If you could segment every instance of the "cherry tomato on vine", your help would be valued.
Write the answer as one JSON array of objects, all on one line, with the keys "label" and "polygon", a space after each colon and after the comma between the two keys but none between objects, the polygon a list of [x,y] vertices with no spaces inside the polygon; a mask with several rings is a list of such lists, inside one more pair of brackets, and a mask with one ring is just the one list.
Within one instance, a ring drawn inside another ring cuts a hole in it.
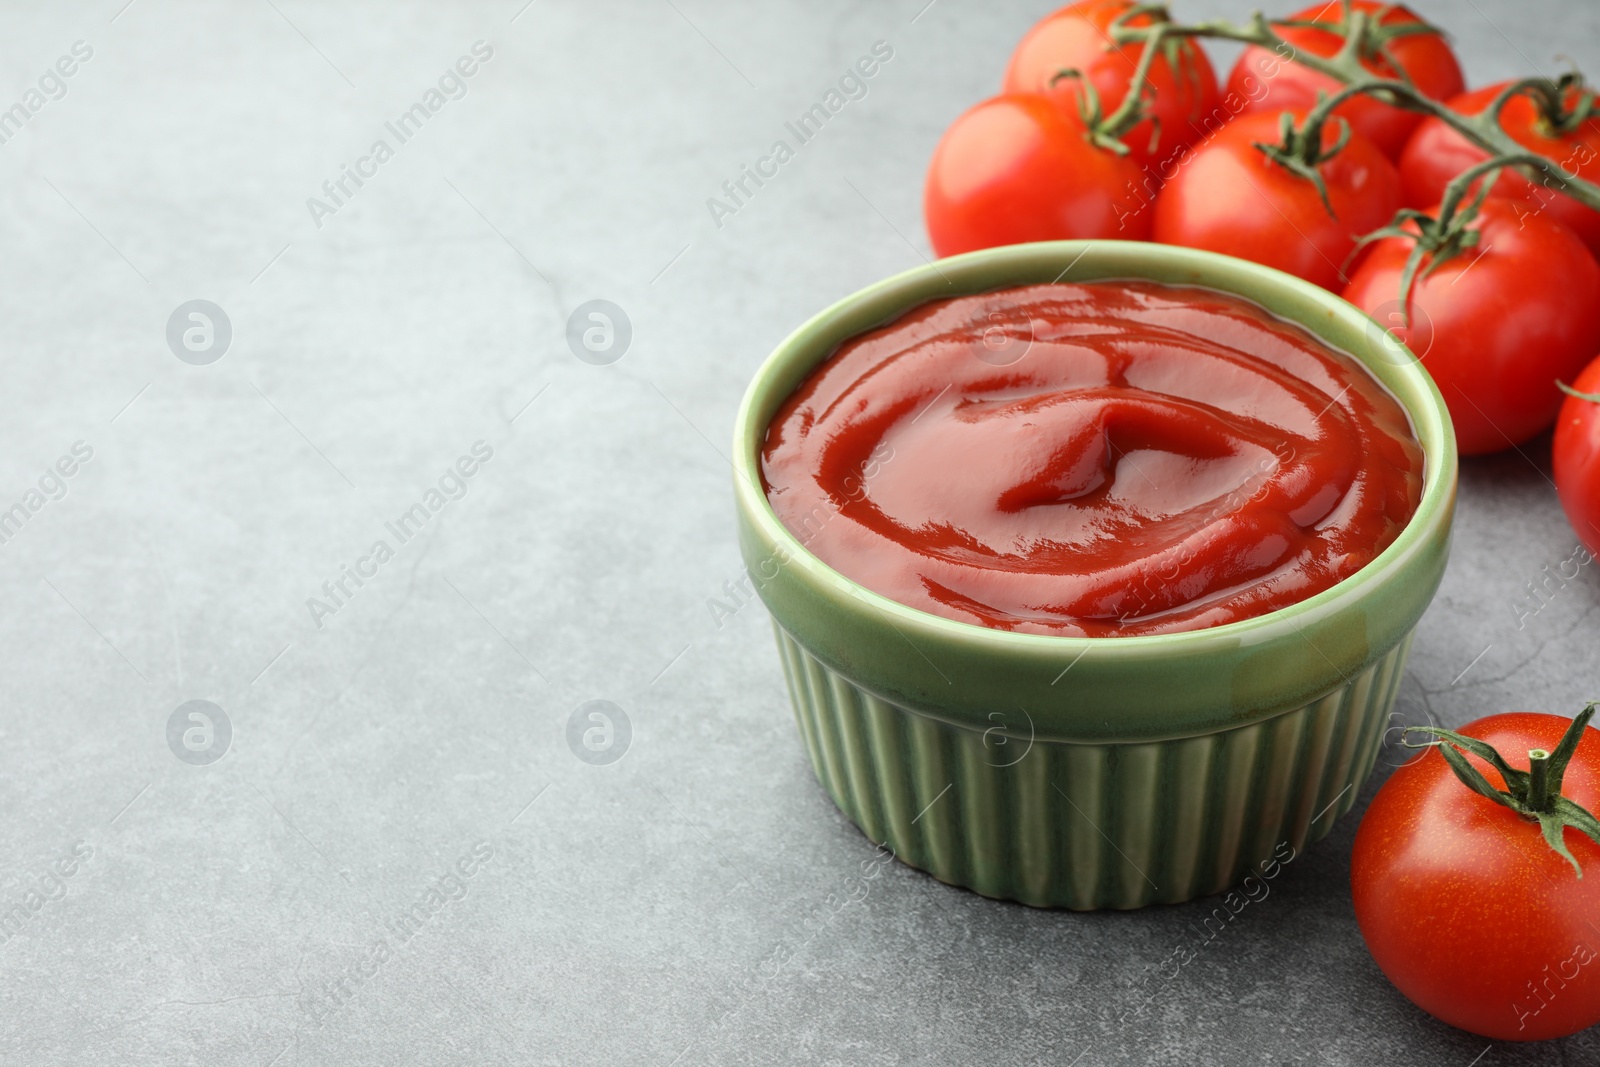
[{"label": "cherry tomato on vine", "polygon": [[[1153,236],[1156,241],[1216,251],[1271,266],[1334,290],[1342,283],[1341,269],[1360,237],[1390,222],[1400,203],[1399,178],[1392,164],[1369,140],[1352,130],[1347,143],[1330,158],[1317,164],[1334,214],[1330,214],[1314,182],[1271,159],[1254,145],[1280,141],[1279,115],[1261,113],[1240,116],[1182,159],[1178,169],[1156,198]],[[1322,128],[1321,144],[1327,149],[1336,143],[1340,120],[1333,119]]]},{"label": "cherry tomato on vine", "polygon": [[1007,94],[982,102],[959,117],[943,135],[931,159],[924,192],[924,215],[935,254],[943,256],[1000,245],[1059,239],[1092,238],[1146,239],[1150,220],[1133,191],[1143,172],[1131,158],[1093,143],[1082,121],[1040,94]]},{"label": "cherry tomato on vine", "polygon": [[[1465,87],[1459,63],[1445,38],[1437,32],[1406,32],[1424,23],[1406,7],[1373,0],[1353,0],[1353,9],[1375,17],[1376,27],[1362,45],[1362,66],[1377,76],[1393,78],[1403,72],[1422,94],[1440,101],[1460,94]],[[1252,46],[1245,50],[1230,73],[1225,91],[1247,101],[1246,111],[1310,110],[1320,92],[1331,95],[1342,87],[1341,83],[1264,47]],[[1396,158],[1421,117],[1362,94],[1340,105],[1336,111],[1392,158]],[[1282,26],[1277,32],[1293,49],[1322,57],[1333,57],[1345,43],[1345,34],[1312,27]],[[1290,16],[1290,21],[1338,22],[1343,15],[1339,0],[1326,0]]]},{"label": "cherry tomato on vine", "polygon": [[1341,295],[1376,319],[1416,354],[1435,380],[1450,411],[1461,455],[1484,454],[1517,445],[1550,426],[1563,397],[1554,380],[1570,380],[1600,348],[1600,265],[1569,229],[1542,215],[1522,215],[1511,203],[1491,198],[1482,203],[1477,219],[1467,226],[1478,233],[1477,243],[1425,273],[1431,262],[1424,258],[1402,317],[1399,302],[1403,266],[1415,243],[1408,237],[1385,237],[1372,245]]},{"label": "cherry tomato on vine", "polygon": [[1567,396],[1558,413],[1553,442],[1553,475],[1564,511],[1582,543],[1591,555],[1600,557],[1600,358],[1596,358],[1569,386],[1585,396]]},{"label": "cherry tomato on vine", "polygon": [[[1517,143],[1558,163],[1572,173],[1592,181],[1600,180],[1600,115],[1579,119],[1570,112],[1582,102],[1580,92],[1592,100],[1595,94],[1573,87],[1566,98],[1560,122],[1569,129],[1557,130],[1535,100],[1522,93],[1510,99],[1500,114],[1500,125]],[[1472,165],[1488,159],[1489,155],[1436,117],[1425,117],[1407,142],[1399,163],[1406,203],[1422,209],[1439,201],[1449,180]],[[1536,184],[1510,168],[1497,179],[1493,194],[1522,201],[1535,211],[1542,211],[1571,228],[1592,250],[1600,254],[1600,213],[1575,201],[1562,192]],[[1449,99],[1448,106],[1461,114],[1481,114],[1508,83],[1499,83]]]},{"label": "cherry tomato on vine", "polygon": [[[1488,743],[1511,772],[1509,779],[1473,749],[1478,742],[1452,743],[1449,733],[1434,732],[1444,742],[1398,769],[1377,793],[1358,829],[1351,860],[1352,899],[1359,927],[1376,964],[1396,987],[1419,1007],[1448,1024],[1497,1040],[1536,1040],[1569,1035],[1600,1021],[1600,846],[1572,821],[1555,828],[1573,861],[1551,848],[1537,814],[1556,808],[1555,793],[1590,813],[1600,810],[1600,732],[1587,727],[1588,709],[1575,720],[1542,713],[1495,714],[1462,727],[1454,736]],[[1499,802],[1470,788],[1446,759],[1447,746],[1452,756],[1477,772],[1483,785],[1508,794]],[[1560,775],[1555,766],[1570,727],[1577,744]],[[1548,754],[1546,777],[1535,783],[1530,752]]]},{"label": "cherry tomato on vine", "polygon": [[[1073,114],[1078,114],[1083,91],[1079,78],[1054,78],[1063,69],[1077,70],[1095,88],[1104,114],[1113,111],[1123,102],[1144,47],[1140,42],[1114,47],[1109,36],[1111,23],[1135,6],[1135,0],[1079,0],[1043,18],[1028,31],[1013,53],[1003,79],[1002,92],[1044,92]],[[1123,138],[1135,160],[1144,165],[1167,161],[1196,140],[1203,130],[1200,121],[1215,112],[1219,101],[1217,77],[1203,49],[1196,40],[1173,40],[1168,46],[1172,51],[1154,60],[1149,72],[1149,85],[1156,93],[1150,105],[1154,126],[1149,118],[1133,127]],[[1152,25],[1154,17],[1144,13],[1129,21],[1131,27]]]}]

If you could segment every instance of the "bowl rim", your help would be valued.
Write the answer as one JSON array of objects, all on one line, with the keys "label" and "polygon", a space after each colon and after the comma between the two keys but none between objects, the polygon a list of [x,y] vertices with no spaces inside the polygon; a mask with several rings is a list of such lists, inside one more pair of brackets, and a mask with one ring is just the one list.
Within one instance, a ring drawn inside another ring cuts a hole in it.
[{"label": "bowl rim", "polygon": [[[733,427],[733,465],[737,506],[766,541],[786,551],[785,567],[796,567],[830,594],[863,602],[915,636],[962,642],[999,654],[1092,656],[1108,661],[1236,649],[1292,635],[1336,612],[1405,569],[1410,560],[1451,523],[1458,467],[1453,427],[1442,395],[1418,358],[1368,315],[1332,292],[1276,269],[1221,254],[1148,241],[1078,240],[1002,246],[923,263],[855,291],[819,311],[786,336],[759,366],[741,399]],[[1216,626],[1172,633],[1108,637],[1021,633],[943,617],[904,604],[849,579],[815,555],[776,516],[760,479],[760,448],[776,408],[845,340],[873,327],[853,330],[822,348],[818,341],[835,333],[841,320],[869,305],[890,302],[898,308],[880,325],[932,300],[997,291],[1039,282],[1007,281],[997,284],[960,284],[1065,264],[1055,281],[1144,280],[1214,289],[1254,303],[1356,360],[1403,407],[1424,454],[1423,485],[1417,508],[1396,539],[1358,571],[1315,595],[1260,615]],[[1270,308],[1241,286],[1273,290],[1307,304],[1368,341],[1361,350],[1350,350],[1330,340],[1318,326]],[[1170,272],[1191,272],[1211,280],[1172,282],[1126,271],[1094,272],[1068,277],[1099,248],[1119,263],[1161,264]],[[802,360],[808,360],[798,380],[764,413],[757,412],[774,388],[773,380]],[[1406,388],[1395,388],[1372,364],[1381,359]],[[935,282],[944,282],[949,291],[937,293]]]}]

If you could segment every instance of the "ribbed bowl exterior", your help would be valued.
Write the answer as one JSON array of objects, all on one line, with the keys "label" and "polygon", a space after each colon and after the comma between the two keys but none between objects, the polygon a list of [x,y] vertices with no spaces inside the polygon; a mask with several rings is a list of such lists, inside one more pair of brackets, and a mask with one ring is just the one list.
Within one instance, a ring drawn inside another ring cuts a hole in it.
[{"label": "ribbed bowl exterior", "polygon": [[[1324,835],[1355,800],[1382,740],[1412,634],[1440,584],[1447,560],[1457,481],[1456,448],[1446,406],[1427,372],[1382,327],[1330,293],[1299,279],[1230,257],[1146,242],[1094,241],[1009,246],[945,259],[877,283],[823,310],[785,339],[757,372],[735,419],[732,460],[741,553],[753,586],[774,621],[796,715],[817,776],[843,811],[872,839],[940,879],[997,898],[1073,909],[1130,908],[1221,892],[1261,866]],[[1405,406],[1425,456],[1423,493],[1411,521],[1375,559],[1327,590],[1259,616],[1193,631],[1114,638],[1076,638],[995,630],[920,612],[871,591],[833,570],[775,516],[761,472],[761,452],[772,418],[797,386],[842,342],[933,299],[1064,279],[1142,279],[1238,294],[1355,357]]]},{"label": "ribbed bowl exterior", "polygon": [[1297,850],[1323,836],[1350,806],[1373,767],[1404,669],[1411,634],[1343,686],[1305,706],[1231,729],[1158,742],[1089,744],[1028,739],[1027,735],[952,724],[876,697],[821,662],[776,623],[777,639],[798,724],[817,777],[841,809],[875,842],[892,849],[899,859],[944,881],[995,898],[1081,910],[1180,902],[1234,886],[1285,842]]}]

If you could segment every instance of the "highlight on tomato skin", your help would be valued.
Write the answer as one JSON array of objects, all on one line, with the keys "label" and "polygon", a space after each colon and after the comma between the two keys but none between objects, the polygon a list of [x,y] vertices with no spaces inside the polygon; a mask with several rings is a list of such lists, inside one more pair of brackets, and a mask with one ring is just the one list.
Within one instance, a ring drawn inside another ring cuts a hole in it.
[{"label": "highlight on tomato skin", "polygon": [[1567,394],[1558,413],[1553,440],[1553,477],[1563,509],[1572,527],[1591,559],[1600,557],[1600,358],[1595,358],[1570,384],[1570,389],[1579,395]]},{"label": "highlight on tomato skin", "polygon": [[1142,240],[1149,236],[1150,214],[1137,194],[1143,172],[1132,158],[1091,142],[1085,124],[1041,94],[1005,94],[980,103],[957,118],[941,138],[930,161],[924,193],[924,219],[933,248],[939,257],[995,246],[1049,240],[1107,238]]},{"label": "highlight on tomato skin", "polygon": [[[1314,182],[1269,159],[1256,145],[1280,140],[1280,114],[1246,113],[1234,120],[1184,157],[1155,200],[1153,237],[1156,241],[1219,252],[1274,267],[1336,292],[1344,283],[1342,268],[1361,236],[1389,223],[1400,204],[1399,177],[1392,164],[1371,141],[1352,129],[1343,148],[1318,166],[1334,213],[1330,214]],[[1328,148],[1336,143],[1341,122],[1337,117],[1322,127],[1322,144]]]},{"label": "highlight on tomato skin", "polygon": [[1438,385],[1454,424],[1459,454],[1466,456],[1497,452],[1519,445],[1550,427],[1563,400],[1555,380],[1569,381],[1600,349],[1600,266],[1573,232],[1547,216],[1528,214],[1507,201],[1489,198],[1478,211],[1478,244],[1437,265],[1425,262],[1412,287],[1405,309],[1408,322],[1398,325],[1397,304],[1404,264],[1414,244],[1410,238],[1388,237],[1375,242],[1353,272],[1342,296],[1364,311],[1393,325],[1392,334],[1415,353]]},{"label": "highlight on tomato skin", "polygon": [[[1440,200],[1449,181],[1469,167],[1491,158],[1484,150],[1472,144],[1436,116],[1425,117],[1407,141],[1399,163],[1405,200],[1411,207],[1426,208]],[[1600,179],[1600,115],[1590,115],[1560,133],[1552,130],[1534,100],[1524,93],[1511,98],[1501,112],[1501,127],[1521,146],[1552,159],[1567,170],[1589,180]],[[1526,204],[1528,212],[1543,212],[1572,229],[1594,253],[1600,254],[1600,212],[1585,206],[1560,191],[1533,182],[1510,167],[1499,174],[1491,194]],[[1466,115],[1481,114],[1510,82],[1500,82],[1453,97],[1447,103],[1451,109]],[[1565,107],[1570,111],[1580,105],[1580,92],[1593,101],[1594,93],[1573,87],[1566,96]]]},{"label": "highlight on tomato skin", "polygon": [[[1600,1022],[1600,867],[1600,845],[1575,829],[1565,829],[1563,842],[1584,873],[1580,879],[1569,862],[1545,843],[1539,823],[1475,792],[1458,778],[1439,751],[1431,748],[1393,773],[1369,806],[1358,829],[1351,858],[1352,900],[1359,929],[1376,964],[1395,987],[1418,1007],[1449,1025],[1498,1041],[1534,1041],[1568,1036]],[[1458,729],[1460,734],[1490,743],[1515,771],[1530,768],[1529,750],[1554,752],[1573,719],[1536,712],[1490,715]],[[1586,726],[1559,787],[1562,796],[1592,813],[1600,809],[1600,731]],[[1486,760],[1467,754],[1464,759],[1498,790],[1507,784]]]},{"label": "highlight on tomato skin", "polygon": [[[1124,101],[1144,46],[1137,42],[1117,47],[1107,46],[1112,23],[1136,6],[1135,0],[1079,0],[1046,16],[1029,29],[1015,49],[1003,77],[1002,92],[1043,92],[1070,114],[1079,114],[1083,101],[1082,80],[1092,85],[1104,113],[1109,114]],[[1156,94],[1151,104],[1152,117],[1133,127],[1123,139],[1134,159],[1145,168],[1168,162],[1203,135],[1203,121],[1217,110],[1220,98],[1217,77],[1202,46],[1194,40],[1172,43],[1179,61],[1176,68],[1164,55],[1153,62],[1148,78]],[[1154,24],[1153,16],[1144,13],[1127,23],[1137,28]],[[1062,70],[1077,70],[1082,78],[1057,78]]]},{"label": "highlight on tomato skin", "polygon": [[[1341,83],[1263,47],[1250,46],[1242,53],[1229,75],[1225,92],[1240,94],[1251,101],[1249,111],[1307,110],[1316,104],[1319,92],[1331,95],[1342,87]],[[1361,64],[1374,74],[1392,78],[1402,71],[1422,94],[1440,101],[1459,95],[1466,88],[1459,62],[1446,39],[1439,33],[1417,33],[1391,37],[1382,45],[1393,64],[1379,54],[1365,56]],[[1342,103],[1335,111],[1370,139],[1391,159],[1396,159],[1422,116],[1363,95]],[[1334,56],[1345,42],[1341,35],[1317,28],[1281,26],[1277,32],[1293,49],[1324,57]],[[1353,0],[1353,9],[1377,18],[1381,29],[1420,25],[1424,21],[1403,5],[1371,0]],[[1326,0],[1289,16],[1289,21],[1336,21],[1340,15],[1340,2]]]}]

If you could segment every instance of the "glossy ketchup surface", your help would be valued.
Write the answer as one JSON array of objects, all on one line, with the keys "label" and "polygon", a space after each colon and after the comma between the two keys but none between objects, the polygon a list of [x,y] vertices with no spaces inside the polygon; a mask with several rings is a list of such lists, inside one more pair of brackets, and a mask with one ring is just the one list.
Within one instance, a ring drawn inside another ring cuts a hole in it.
[{"label": "glossy ketchup surface", "polygon": [[767,429],[762,472],[775,514],[820,559],[851,580],[900,603],[951,619],[1014,631],[1067,636],[1126,636],[1200,629],[1260,615],[1312,596],[1357,571],[1393,541],[1416,509],[1422,484],[1423,456],[1403,409],[1355,360],[1245,300],[1206,289],[1127,281],[1033,286],[933,302],[842,345],[782,406]]}]

